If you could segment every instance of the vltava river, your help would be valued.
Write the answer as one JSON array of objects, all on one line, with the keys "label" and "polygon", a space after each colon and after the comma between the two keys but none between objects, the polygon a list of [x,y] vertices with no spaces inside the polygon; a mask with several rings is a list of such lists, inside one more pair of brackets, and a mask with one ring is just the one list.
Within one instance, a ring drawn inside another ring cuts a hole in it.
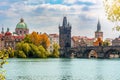
[{"label": "vltava river", "polygon": [[120,80],[120,59],[10,59],[8,60],[9,64],[4,65],[4,69],[6,70],[6,80]]}]

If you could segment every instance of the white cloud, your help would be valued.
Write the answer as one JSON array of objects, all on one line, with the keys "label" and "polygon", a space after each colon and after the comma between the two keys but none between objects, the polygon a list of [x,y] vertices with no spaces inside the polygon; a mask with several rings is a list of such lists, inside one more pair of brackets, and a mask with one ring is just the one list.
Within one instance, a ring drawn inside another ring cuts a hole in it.
[{"label": "white cloud", "polygon": [[0,2],[0,6],[4,6],[8,5],[8,2]]},{"label": "white cloud", "polygon": [[[118,36],[118,33],[116,32],[112,32],[112,23],[108,22],[106,19],[103,5],[102,4],[102,0],[64,0],[64,3],[71,4],[73,5],[59,4],[55,4],[45,3],[46,0],[36,0],[36,2],[33,1],[35,0],[28,0],[28,2],[24,1],[24,3],[19,2],[10,4],[9,3],[10,7],[8,10],[0,10],[0,14],[5,14],[7,18],[4,22],[9,24],[5,26],[14,26],[14,28],[19,21],[19,18],[23,17],[24,18],[26,23],[27,23],[29,28],[30,28],[30,31],[35,30],[39,32],[44,32],[51,33],[55,32],[58,33],[58,25],[62,23],[62,19],[64,15],[66,15],[68,19],[68,20],[72,25],[72,35],[78,35],[83,36],[94,37],[94,32],[96,31],[97,19],[100,18],[101,25],[102,27],[102,31],[103,31],[105,36],[103,37],[114,37]],[[86,5],[82,5],[74,4],[78,1],[85,2],[91,2],[95,4],[95,5],[88,6]],[[86,7],[89,10],[84,10],[82,9]],[[2,3],[0,3],[0,4],[4,4]],[[4,5],[6,4],[5,2]],[[12,22],[11,20],[12,18]]]},{"label": "white cloud", "polygon": [[72,4],[73,4],[78,1],[76,0],[64,0],[63,3]]}]

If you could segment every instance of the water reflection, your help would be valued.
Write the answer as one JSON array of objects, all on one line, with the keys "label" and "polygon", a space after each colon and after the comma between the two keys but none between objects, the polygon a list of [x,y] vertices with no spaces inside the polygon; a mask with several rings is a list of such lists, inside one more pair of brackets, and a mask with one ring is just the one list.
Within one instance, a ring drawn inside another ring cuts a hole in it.
[{"label": "water reflection", "polygon": [[73,80],[72,77],[71,67],[72,65],[72,59],[61,59],[60,62],[59,67],[60,65],[60,79],[63,80]]}]

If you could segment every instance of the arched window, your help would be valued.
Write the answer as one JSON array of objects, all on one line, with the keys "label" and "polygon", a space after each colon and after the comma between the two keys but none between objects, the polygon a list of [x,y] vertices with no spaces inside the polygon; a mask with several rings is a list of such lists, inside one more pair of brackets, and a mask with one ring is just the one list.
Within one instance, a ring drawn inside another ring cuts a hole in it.
[{"label": "arched window", "polygon": [[26,34],[26,31],[24,31],[24,34]]},{"label": "arched window", "polygon": [[20,34],[22,34],[22,31],[20,31]]}]

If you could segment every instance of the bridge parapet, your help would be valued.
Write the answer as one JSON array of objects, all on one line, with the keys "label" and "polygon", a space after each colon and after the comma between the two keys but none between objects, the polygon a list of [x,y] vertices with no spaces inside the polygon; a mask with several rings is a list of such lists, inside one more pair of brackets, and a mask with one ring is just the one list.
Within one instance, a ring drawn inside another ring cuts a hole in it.
[{"label": "bridge parapet", "polygon": [[84,57],[84,55],[87,56],[88,54],[88,52],[91,52],[89,51],[94,50],[98,55],[98,57],[105,57],[108,53],[106,52],[113,51],[117,51],[117,53],[120,53],[120,46],[79,46],[81,47],[71,48],[73,52],[74,50],[74,53],[80,55]]}]

